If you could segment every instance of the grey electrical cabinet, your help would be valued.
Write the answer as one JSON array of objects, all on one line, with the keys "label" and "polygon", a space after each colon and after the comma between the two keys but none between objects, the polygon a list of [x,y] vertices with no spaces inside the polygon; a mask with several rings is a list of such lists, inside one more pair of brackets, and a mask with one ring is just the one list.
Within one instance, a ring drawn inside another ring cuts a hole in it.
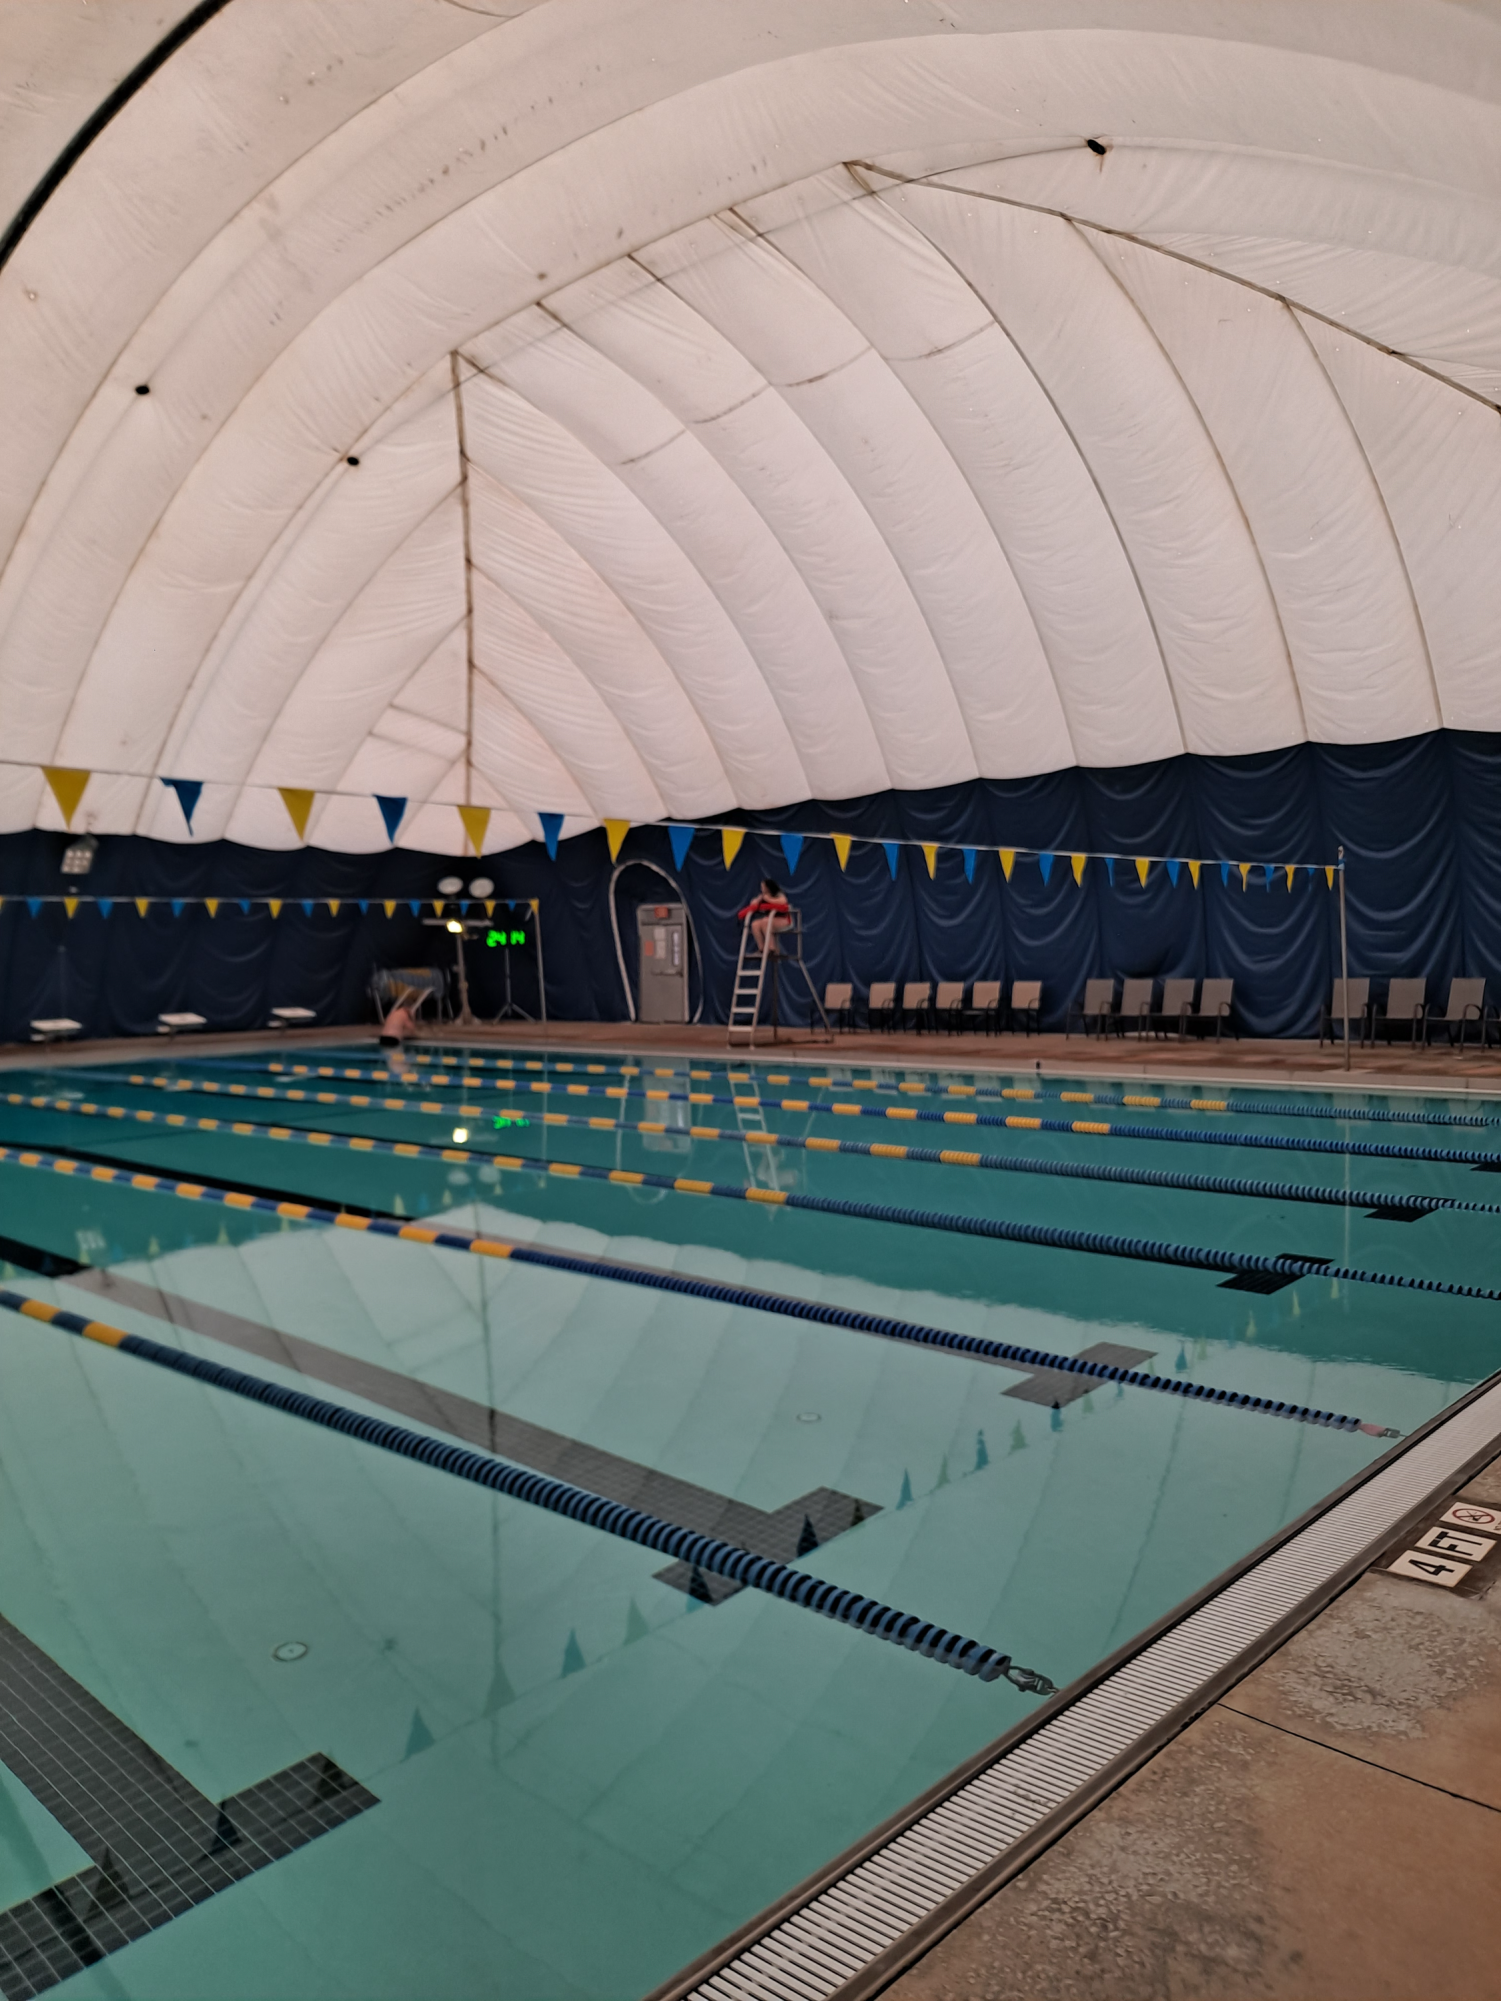
[{"label": "grey electrical cabinet", "polygon": [[639,906],[637,914],[639,945],[639,992],[638,1017],[642,1022],[683,1023],[689,1019],[688,959],[684,906],[674,903]]}]

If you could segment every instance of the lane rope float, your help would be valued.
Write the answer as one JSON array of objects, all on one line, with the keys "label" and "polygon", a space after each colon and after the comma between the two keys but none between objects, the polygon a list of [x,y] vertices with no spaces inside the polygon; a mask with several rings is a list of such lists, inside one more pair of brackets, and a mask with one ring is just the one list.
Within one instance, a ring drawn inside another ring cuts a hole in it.
[{"label": "lane rope float", "polygon": [[[599,1118],[544,1111],[519,1115],[556,1128],[661,1135],[675,1132],[691,1138],[857,1157],[987,1169],[1053,1178],[1073,1179],[1350,1208],[1396,1211],[1418,1217],[1441,1211],[1501,1215],[1501,1205],[1449,1196],[1363,1191],[1322,1184],[1283,1183],[1075,1161],[1052,1161],[1016,1155],[987,1154],[709,1126],[673,1127],[661,1121]],[[79,1069],[71,1076],[186,1095],[230,1096],[296,1104],[337,1105],[359,1110],[386,1110],[410,1115],[490,1119],[497,1107],[281,1086],[253,1086],[134,1073],[89,1072]],[[0,1102],[22,1102],[18,1095]]]},{"label": "lane rope float", "polygon": [[7,1289],[0,1289],[0,1307],[174,1372],[651,1549],[807,1609],[987,1682],[1004,1678],[1024,1693],[1053,1694],[1056,1687],[1046,1675],[1015,1664],[1008,1654],[719,1539],[699,1534],[595,1493],[501,1460],[162,1344]]},{"label": "lane rope float", "polygon": [[[1348,1415],[1049,1352],[777,1293],[633,1265],[620,1261],[390,1218],[368,1216],[214,1187],[124,1168],[90,1167],[64,1156],[0,1146],[0,1162],[195,1201],[449,1249],[726,1304],[1036,1370],[1076,1374],[1215,1405],[1379,1437],[1395,1437],[1400,1433]],[[1299,1276],[1359,1277],[1354,1273],[1301,1259],[1253,1259],[1254,1267]],[[230,1129],[274,1133],[274,1129],[248,1127]],[[709,1184],[693,1183],[692,1192],[705,1192]],[[1429,1289],[1441,1286],[1438,1281],[1419,1281]],[[1218,1257],[1237,1258],[1244,1254],[1214,1253]],[[1377,1276],[1373,1282],[1403,1283]]]}]

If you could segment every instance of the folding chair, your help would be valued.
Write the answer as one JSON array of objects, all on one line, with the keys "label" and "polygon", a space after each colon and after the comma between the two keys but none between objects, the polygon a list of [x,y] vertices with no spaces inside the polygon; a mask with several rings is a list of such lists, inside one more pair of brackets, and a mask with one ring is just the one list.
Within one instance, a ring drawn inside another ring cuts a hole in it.
[{"label": "folding chair", "polygon": [[1371,981],[1367,978],[1344,980],[1337,978],[1333,981],[1330,999],[1322,1015],[1319,1040],[1321,1046],[1327,1038],[1332,1044],[1336,1039],[1336,1024],[1340,1040],[1344,1035],[1346,1018],[1353,1028],[1358,1025],[1362,1047],[1366,1042],[1369,1028],[1370,996]]},{"label": "folding chair", "polygon": [[1013,981],[1008,1017],[1008,1026],[1015,1028],[1019,1017],[1025,1034],[1040,1032],[1040,1012],[1042,1001],[1042,983],[1038,981]]},{"label": "folding chair", "polygon": [[1155,980],[1150,978],[1124,980],[1120,1006],[1116,1021],[1118,1031],[1123,1038],[1129,1027],[1133,1028],[1139,1039],[1144,1036],[1151,1017]]},{"label": "folding chair", "polygon": [[937,987],[934,1003],[935,1024],[942,1023],[952,1034],[962,1025],[964,988],[964,982],[940,982]]},{"label": "folding chair", "polygon": [[869,989],[866,1007],[867,1028],[876,1029],[878,1016],[881,1028],[891,1028],[896,1010],[896,986],[894,982],[872,983]]},{"label": "folding chair", "polygon": [[1451,981],[1446,1012],[1425,1022],[1425,1044],[1435,1030],[1442,1029],[1451,1045],[1457,1029],[1460,1046],[1464,1046],[1467,1029],[1472,1025],[1476,1028],[1476,1039],[1481,1047],[1485,1047],[1488,1010],[1485,1001],[1486,981],[1482,978],[1456,978]]},{"label": "folding chair", "polygon": [[1071,1033],[1072,1022],[1078,1018],[1087,1037],[1092,1022],[1097,1033],[1106,1033],[1114,1015],[1115,1001],[1115,983],[1113,978],[1087,980],[1084,996],[1070,1008],[1065,1024],[1066,1036]]}]

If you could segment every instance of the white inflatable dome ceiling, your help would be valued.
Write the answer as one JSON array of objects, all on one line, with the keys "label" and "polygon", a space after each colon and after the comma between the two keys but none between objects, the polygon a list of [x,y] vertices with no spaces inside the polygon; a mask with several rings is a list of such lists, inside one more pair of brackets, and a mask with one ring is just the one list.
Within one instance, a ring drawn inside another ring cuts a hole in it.
[{"label": "white inflatable dome ceiling", "polygon": [[[1492,8],[1394,0],[1044,0],[226,0],[120,104],[12,241],[0,286],[0,830],[63,824],[42,767],[91,772],[75,827],[189,839],[170,776],[204,782],[191,838],[296,845],[281,786],[317,792],[307,839],[346,852],[388,844],[376,794],[409,798],[402,845],[459,853],[458,802],[492,808],[488,850],[535,838],[544,811],[575,833],[605,818],[715,816],[795,801],[1163,758],[1501,726],[1501,20]],[[0,198],[16,214],[88,116],[189,10],[154,0],[0,0]]]}]

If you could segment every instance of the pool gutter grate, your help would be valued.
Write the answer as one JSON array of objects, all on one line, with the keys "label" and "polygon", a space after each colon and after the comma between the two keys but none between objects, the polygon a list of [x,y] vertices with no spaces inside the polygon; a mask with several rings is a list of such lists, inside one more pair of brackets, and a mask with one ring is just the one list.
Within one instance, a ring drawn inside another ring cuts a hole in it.
[{"label": "pool gutter grate", "polygon": [[1398,1450],[1316,1516],[1069,1701],[1004,1743],[996,1756],[874,1851],[864,1855],[749,1942],[658,1991],[660,2001],[852,2001],[879,1989],[1237,1680],[1343,1587],[1403,1524],[1483,1458],[1501,1435],[1501,1383],[1492,1382]]}]

